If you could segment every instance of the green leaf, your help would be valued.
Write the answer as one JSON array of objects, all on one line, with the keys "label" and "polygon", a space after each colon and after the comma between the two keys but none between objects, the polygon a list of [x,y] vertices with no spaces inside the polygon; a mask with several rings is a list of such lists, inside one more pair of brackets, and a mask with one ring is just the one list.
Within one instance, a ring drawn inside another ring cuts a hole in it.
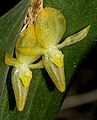
[{"label": "green leaf", "polygon": [[48,75],[44,69],[40,70],[34,70],[33,73],[33,79],[31,82],[30,88],[29,92],[24,111],[23,112],[19,112],[15,106],[14,94],[13,94],[10,77],[11,71],[11,67],[10,69],[5,65],[3,60],[5,51],[13,52],[14,50],[15,44],[21,28],[22,26],[23,20],[26,14],[28,8],[29,2],[28,0],[23,0],[10,11],[0,18],[0,120],[50,120],[54,120],[57,113],[60,107],[62,101],[68,91],[68,88],[69,90],[71,82],[75,79],[73,79],[77,72],[80,64],[87,55],[91,49],[95,46],[97,35],[96,31],[97,29],[97,0],[82,0],[78,1],[74,0],[45,0],[44,2],[44,6],[54,7],[55,8],[60,10],[64,15],[66,19],[67,25],[66,32],[63,37],[62,41],[68,36],[77,32],[88,25],[92,25],[91,26],[89,33],[86,38],[81,41],[80,42],[62,49],[62,51],[65,57],[64,66],[65,70],[67,89],[64,93],[59,92],[55,87]]}]

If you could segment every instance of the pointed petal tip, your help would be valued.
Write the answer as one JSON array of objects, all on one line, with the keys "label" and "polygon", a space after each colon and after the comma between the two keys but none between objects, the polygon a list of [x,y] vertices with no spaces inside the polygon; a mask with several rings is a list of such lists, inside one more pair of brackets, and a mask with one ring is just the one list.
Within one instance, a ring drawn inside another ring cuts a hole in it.
[{"label": "pointed petal tip", "polygon": [[24,108],[24,106],[18,106],[17,104],[17,107],[18,111],[22,112]]},{"label": "pointed petal tip", "polygon": [[91,26],[92,25],[88,25],[89,29]]},{"label": "pointed petal tip", "polygon": [[91,25],[89,25],[85,28],[88,30],[90,29]]},{"label": "pointed petal tip", "polygon": [[57,88],[60,92],[64,92],[66,90],[66,86],[65,81],[62,81],[60,82],[56,84],[55,84]]},{"label": "pointed petal tip", "polygon": [[61,87],[57,89],[61,92],[64,92],[66,88],[65,87],[65,86]]},{"label": "pointed petal tip", "polygon": [[83,36],[84,39],[87,35],[90,29],[91,25],[89,25],[82,30],[84,34],[83,33],[84,38]]}]

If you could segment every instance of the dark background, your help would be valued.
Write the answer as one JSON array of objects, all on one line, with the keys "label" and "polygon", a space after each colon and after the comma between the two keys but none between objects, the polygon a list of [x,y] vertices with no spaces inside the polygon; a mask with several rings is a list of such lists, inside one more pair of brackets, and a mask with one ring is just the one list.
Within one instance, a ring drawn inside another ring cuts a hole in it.
[{"label": "dark background", "polygon": [[21,1],[19,0],[0,0],[0,17],[11,9],[19,2]]}]

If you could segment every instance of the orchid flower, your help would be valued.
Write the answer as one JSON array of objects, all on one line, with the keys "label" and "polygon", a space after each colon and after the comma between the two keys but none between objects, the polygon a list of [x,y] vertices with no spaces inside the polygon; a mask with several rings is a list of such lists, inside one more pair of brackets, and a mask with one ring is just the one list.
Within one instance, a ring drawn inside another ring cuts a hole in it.
[{"label": "orchid flower", "polygon": [[42,68],[43,66],[43,65],[42,61],[39,62],[35,64],[32,63],[34,62],[41,56],[37,55],[39,56],[27,56],[20,54],[17,50],[18,47],[34,47],[38,46],[38,44],[36,40],[35,33],[35,29],[33,24],[31,25],[29,25],[28,28],[25,29],[21,32],[16,44],[16,48],[15,52],[16,54],[16,58],[13,58],[10,53],[5,52],[5,64],[11,66],[13,66],[11,77],[12,84],[15,96],[16,102],[17,107],[19,111],[22,111],[24,109],[25,103],[27,96],[29,88],[30,82],[32,78],[32,73],[31,69]]},{"label": "orchid flower", "polygon": [[90,26],[90,25],[86,27],[77,33],[68,37],[61,43],[59,43],[61,39],[65,32],[66,28],[66,22],[65,18],[59,10],[49,7],[44,7],[46,8],[42,9],[35,21],[34,25],[35,27],[35,32],[37,41],[39,45],[40,46],[35,47],[29,46],[25,47],[21,46],[18,46],[17,50],[20,54],[28,56],[31,56],[29,57],[36,55],[34,56],[42,55],[42,61],[45,68],[52,80],[58,89],[58,90],[62,92],[65,91],[66,85],[65,81],[64,64],[64,56],[60,50],[62,48],[70,45],[80,41],[81,40],[85,38],[88,33]]}]

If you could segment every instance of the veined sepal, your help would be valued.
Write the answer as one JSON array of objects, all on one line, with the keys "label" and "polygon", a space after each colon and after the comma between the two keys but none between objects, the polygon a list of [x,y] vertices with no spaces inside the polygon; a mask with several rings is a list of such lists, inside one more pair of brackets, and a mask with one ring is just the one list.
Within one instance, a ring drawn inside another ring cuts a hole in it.
[{"label": "veined sepal", "polygon": [[14,67],[12,71],[11,78],[13,89],[15,97],[16,103],[16,105],[19,111],[22,111],[24,108],[26,100],[28,94],[29,86],[28,87],[24,87],[24,86],[22,82],[19,78],[18,73],[18,68]]},{"label": "veined sepal", "polygon": [[88,25],[88,26],[76,33],[72,35],[71,35],[65,39],[62,43],[57,45],[58,48],[62,48],[66,46],[74,44],[80,41],[86,37],[88,33],[91,26],[92,25]]},{"label": "veined sepal", "polygon": [[42,56],[44,65],[45,68],[51,78],[55,85],[58,89],[58,90],[62,92],[65,91],[66,83],[65,85],[65,80],[64,67],[64,62],[62,66],[63,67],[58,67],[53,63],[49,60],[48,53]]},{"label": "veined sepal", "polygon": [[45,8],[41,10],[41,11],[37,17],[35,23],[35,28],[36,38],[40,46],[44,48],[51,48],[49,47],[54,46],[58,44],[65,32],[66,28],[66,22],[65,18],[62,13],[58,10],[50,7],[45,7]]}]

